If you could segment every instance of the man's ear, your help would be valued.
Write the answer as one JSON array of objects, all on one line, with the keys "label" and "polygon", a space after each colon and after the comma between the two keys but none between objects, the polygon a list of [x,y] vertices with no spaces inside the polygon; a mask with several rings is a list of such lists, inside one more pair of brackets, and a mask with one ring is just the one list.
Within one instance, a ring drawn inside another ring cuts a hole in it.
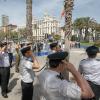
[{"label": "man's ear", "polygon": [[60,62],[59,65],[59,67],[62,67],[63,66],[63,62]]}]

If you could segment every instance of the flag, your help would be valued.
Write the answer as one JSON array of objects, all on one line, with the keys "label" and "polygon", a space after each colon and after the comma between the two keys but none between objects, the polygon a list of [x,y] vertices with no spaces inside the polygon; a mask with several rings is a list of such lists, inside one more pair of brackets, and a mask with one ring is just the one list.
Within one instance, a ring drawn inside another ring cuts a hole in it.
[{"label": "flag", "polygon": [[64,18],[65,13],[64,9],[61,13],[61,20],[62,18],[63,16]]}]

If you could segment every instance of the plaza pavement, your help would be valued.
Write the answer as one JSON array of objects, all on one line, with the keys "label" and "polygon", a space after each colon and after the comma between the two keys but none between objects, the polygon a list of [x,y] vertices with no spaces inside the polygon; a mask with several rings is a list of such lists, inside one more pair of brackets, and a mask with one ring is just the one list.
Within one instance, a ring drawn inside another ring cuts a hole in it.
[{"label": "plaza pavement", "polygon": [[[1,94],[1,90],[0,93],[0,100],[21,100],[21,91],[20,80],[20,76],[17,72],[16,74],[14,68],[15,67],[11,68],[11,76],[9,85],[9,89],[13,90],[8,94],[9,97],[5,99],[6,98],[2,98]],[[83,59],[87,57],[85,52],[84,49],[71,49],[70,56],[70,62],[72,62],[75,66],[77,69],[79,65],[79,62]],[[39,63],[40,61],[41,66],[44,66],[46,58],[46,56],[42,57],[38,57]],[[39,96],[38,91],[40,90],[36,90],[35,92],[34,90],[35,96],[34,97],[35,99],[34,100],[39,100],[39,98],[38,98],[36,99],[37,95],[39,97],[38,94]],[[35,82],[34,84],[37,88],[38,86],[37,82],[38,84],[38,82],[36,78],[35,77]],[[100,58],[100,54],[99,53],[98,58]],[[37,75],[39,74],[38,72]],[[43,100],[45,99],[40,99]],[[71,74],[70,75],[71,77]]]}]

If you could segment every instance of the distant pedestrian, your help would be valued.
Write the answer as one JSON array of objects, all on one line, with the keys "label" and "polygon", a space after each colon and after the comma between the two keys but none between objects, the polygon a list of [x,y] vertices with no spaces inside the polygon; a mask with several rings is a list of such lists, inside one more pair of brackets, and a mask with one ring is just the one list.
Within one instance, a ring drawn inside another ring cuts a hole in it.
[{"label": "distant pedestrian", "polygon": [[0,80],[1,84],[0,82],[1,88],[1,93],[4,98],[8,98],[8,95],[7,94],[9,91],[8,87],[10,75],[10,65],[9,58],[10,60],[8,52],[7,43],[6,42],[2,44],[0,52]]},{"label": "distant pedestrian", "polygon": [[95,100],[100,100],[100,61],[96,59],[97,54],[99,51],[99,49],[98,48],[94,46],[91,46],[86,49],[86,50],[88,57],[88,58],[81,61],[79,67],[79,71],[84,77],[88,82],[90,85],[95,95]]},{"label": "distant pedestrian", "polygon": [[77,48],[77,41],[75,41],[75,48]]},{"label": "distant pedestrian", "polygon": [[10,66],[11,67],[12,67],[13,57],[13,53],[15,49],[13,45],[13,43],[8,43],[8,52],[9,56],[10,60],[9,58]]},{"label": "distant pedestrian", "polygon": [[[60,45],[56,42],[51,44],[50,45],[51,53],[49,54],[52,54],[58,52],[62,52],[63,51]],[[62,74],[64,78],[69,79],[69,73],[67,69],[63,71]],[[66,58],[66,61],[68,61],[69,57],[68,55]],[[48,63],[47,61],[47,65],[49,65]],[[48,67],[49,67],[50,66],[48,66]]]},{"label": "distant pedestrian", "polygon": [[79,41],[78,44],[79,49],[81,45]]},{"label": "distant pedestrian", "polygon": [[50,44],[51,53],[59,52],[62,51],[61,46],[56,42]]},{"label": "distant pedestrian", "polygon": [[30,46],[29,47],[25,47],[21,49],[21,54],[22,52],[23,57],[20,62],[20,69],[21,79],[22,93],[22,100],[32,100],[33,96],[33,87],[34,89],[33,85],[34,79],[34,74],[33,69],[38,69],[39,68],[39,64],[37,60],[33,55],[33,53]]},{"label": "distant pedestrian", "polygon": [[[57,52],[61,52],[62,50],[60,44],[59,46],[57,42],[54,42],[50,44],[50,54],[56,53]],[[48,61],[48,57],[46,60],[46,65],[48,69],[49,66]]]},{"label": "distant pedestrian", "polygon": [[18,74],[19,70],[19,66],[21,57],[20,52],[20,48],[17,47],[16,49],[15,60],[15,72],[17,72]]}]

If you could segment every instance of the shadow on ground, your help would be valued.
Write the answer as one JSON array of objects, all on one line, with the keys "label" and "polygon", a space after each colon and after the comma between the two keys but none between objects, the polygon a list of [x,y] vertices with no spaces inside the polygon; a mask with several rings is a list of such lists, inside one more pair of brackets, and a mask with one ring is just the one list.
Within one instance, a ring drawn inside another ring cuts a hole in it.
[{"label": "shadow on ground", "polygon": [[19,78],[16,78],[12,80],[9,84],[9,89],[12,90],[17,84],[17,80],[18,82]]},{"label": "shadow on ground", "polygon": [[14,75],[14,73],[11,73],[10,78],[11,79]]}]

